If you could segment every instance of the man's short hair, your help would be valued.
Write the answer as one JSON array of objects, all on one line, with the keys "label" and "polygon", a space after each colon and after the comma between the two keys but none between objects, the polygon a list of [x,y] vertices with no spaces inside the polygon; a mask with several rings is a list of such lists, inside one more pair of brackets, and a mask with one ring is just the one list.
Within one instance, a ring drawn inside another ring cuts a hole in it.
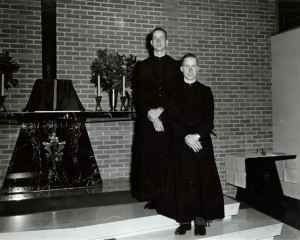
[{"label": "man's short hair", "polygon": [[183,65],[183,61],[187,58],[190,57],[196,59],[197,63],[198,66],[198,59],[196,55],[192,53],[188,53],[184,55],[181,60],[181,65]]},{"label": "man's short hair", "polygon": [[155,31],[162,31],[164,33],[166,40],[167,38],[167,34],[166,30],[162,29],[164,28],[158,27],[154,29],[151,34],[151,40],[153,37],[153,35]]}]

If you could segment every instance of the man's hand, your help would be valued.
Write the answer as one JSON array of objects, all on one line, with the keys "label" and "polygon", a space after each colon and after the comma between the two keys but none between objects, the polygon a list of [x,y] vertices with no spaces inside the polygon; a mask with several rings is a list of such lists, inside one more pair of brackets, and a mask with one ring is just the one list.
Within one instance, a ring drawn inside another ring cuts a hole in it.
[{"label": "man's hand", "polygon": [[163,111],[162,108],[158,108],[156,109],[152,109],[148,111],[148,115],[147,115],[149,120],[151,121],[155,121],[154,120],[159,118]]},{"label": "man's hand", "polygon": [[201,141],[197,141],[193,146],[190,147],[192,148],[194,152],[199,152],[202,148],[202,146],[200,142]]},{"label": "man's hand", "polygon": [[190,147],[192,147],[198,140],[199,142],[199,135],[193,134],[188,134],[185,138],[185,143]]},{"label": "man's hand", "polygon": [[152,121],[153,123],[153,125],[156,131],[161,132],[165,131],[164,130],[164,127],[162,121],[158,118],[157,118]]},{"label": "man's hand", "polygon": [[195,134],[190,134],[185,137],[185,142],[189,147],[193,149],[194,152],[199,152],[202,148],[201,142],[198,140],[200,139],[199,135]]}]

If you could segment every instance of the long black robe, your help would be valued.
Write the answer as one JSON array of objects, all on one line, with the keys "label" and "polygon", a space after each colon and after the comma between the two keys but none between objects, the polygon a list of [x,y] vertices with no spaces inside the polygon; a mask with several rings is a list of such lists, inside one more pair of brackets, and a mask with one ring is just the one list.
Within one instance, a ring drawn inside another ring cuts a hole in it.
[{"label": "long black robe", "polygon": [[133,197],[141,201],[145,201],[157,199],[162,191],[163,182],[166,176],[166,169],[168,156],[169,136],[168,131],[160,132],[156,132],[151,121],[147,118],[147,114],[150,109],[161,107],[165,109],[160,118],[166,128],[166,116],[169,97],[176,82],[178,83],[182,75],[179,66],[179,62],[167,55],[160,58],[152,56],[145,60],[138,63],[135,67],[133,73],[133,93],[137,117],[135,124],[135,130],[133,142],[131,172],[131,191]]},{"label": "long black robe", "polygon": [[[164,197],[157,209],[158,213],[174,219],[178,222],[188,222],[193,220],[197,217],[202,217],[207,220],[220,219],[224,217],[224,203],[222,189],[215,161],[212,141],[210,136],[214,126],[214,104],[213,95],[210,88],[205,86],[199,82],[188,84],[182,81],[181,86],[174,91],[170,101],[168,116],[168,125],[171,136],[170,147],[170,160],[168,170]],[[197,153],[187,146],[184,139],[188,134],[194,134],[197,133],[201,136],[200,140],[203,148]]]}]

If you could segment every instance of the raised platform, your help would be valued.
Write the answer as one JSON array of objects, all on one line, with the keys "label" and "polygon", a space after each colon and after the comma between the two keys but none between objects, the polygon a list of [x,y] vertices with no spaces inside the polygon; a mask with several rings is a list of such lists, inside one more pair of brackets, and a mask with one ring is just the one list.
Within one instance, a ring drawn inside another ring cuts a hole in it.
[{"label": "raised platform", "polygon": [[[238,215],[235,216],[228,220],[218,221],[213,221],[210,227],[207,228],[207,235],[195,237],[193,231],[193,229],[187,232],[186,236],[176,238],[174,234],[175,226],[171,228],[165,229],[156,229],[156,231],[145,233],[136,233],[131,235],[123,236],[117,236],[116,239],[129,240],[148,240],[161,239],[165,240],[184,239],[194,240],[198,239],[221,240],[262,240],[271,240],[275,236],[280,235],[282,228],[282,223],[279,222],[253,209],[249,208],[240,210]],[[99,239],[105,239],[104,237]]]},{"label": "raised platform", "polygon": [[[159,215],[153,210],[144,210],[143,206],[146,203],[141,202],[133,203],[93,207],[62,210],[18,216],[0,217],[0,239],[10,240],[21,239],[28,239],[32,240],[39,239],[62,239],[66,240],[71,239],[111,239],[138,240],[155,239],[159,240],[178,239],[174,234],[174,230],[179,225],[173,220]],[[283,224],[251,208],[243,209],[239,210],[239,203],[225,196],[225,211],[226,219],[218,221],[213,221],[207,229],[207,234],[204,238],[211,239],[272,239],[272,237],[280,234]],[[189,231],[185,236],[180,237],[180,239],[199,239],[193,236],[193,231]]]},{"label": "raised platform", "polygon": [[[178,224],[172,220],[157,214],[154,210],[144,210],[144,202],[138,202],[131,197],[128,179],[104,180],[102,188],[84,188],[66,189],[37,192],[2,195],[0,199],[0,239],[10,240],[17,239],[58,239],[62,240],[75,239],[95,239],[110,240],[114,239],[135,240],[141,240],[196,239],[191,231],[184,236],[175,236],[174,231]],[[282,223],[258,211],[251,208],[247,204],[238,202],[229,197],[224,196],[226,219],[219,221],[213,221],[207,231],[206,239],[245,239],[282,240],[291,239],[296,240],[300,239],[300,231],[283,224],[283,234],[278,236],[282,227]]]}]

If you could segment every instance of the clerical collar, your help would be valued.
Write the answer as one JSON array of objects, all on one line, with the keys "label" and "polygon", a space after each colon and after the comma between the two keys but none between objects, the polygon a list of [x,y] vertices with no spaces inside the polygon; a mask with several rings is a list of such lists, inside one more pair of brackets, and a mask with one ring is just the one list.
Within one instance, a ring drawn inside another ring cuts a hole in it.
[{"label": "clerical collar", "polygon": [[184,80],[184,84],[185,82],[188,86],[192,86],[196,81],[196,80],[192,82],[188,82]]},{"label": "clerical collar", "polygon": [[164,55],[160,57],[153,55],[154,58],[158,60],[164,59],[163,58],[167,55]]}]

